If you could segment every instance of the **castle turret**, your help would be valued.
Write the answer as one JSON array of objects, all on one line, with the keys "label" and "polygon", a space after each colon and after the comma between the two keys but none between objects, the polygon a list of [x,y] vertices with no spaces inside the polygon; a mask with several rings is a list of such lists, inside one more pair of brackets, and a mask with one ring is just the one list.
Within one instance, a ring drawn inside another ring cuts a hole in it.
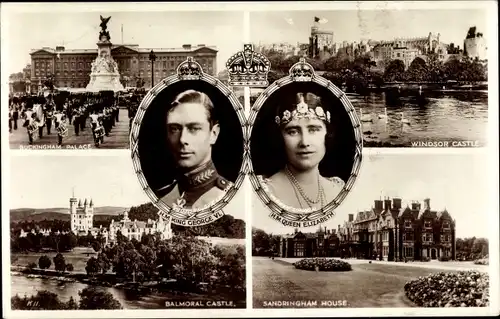
[{"label": "castle turret", "polygon": [[70,213],[71,215],[76,214],[77,202],[77,200],[74,196],[70,198]]}]

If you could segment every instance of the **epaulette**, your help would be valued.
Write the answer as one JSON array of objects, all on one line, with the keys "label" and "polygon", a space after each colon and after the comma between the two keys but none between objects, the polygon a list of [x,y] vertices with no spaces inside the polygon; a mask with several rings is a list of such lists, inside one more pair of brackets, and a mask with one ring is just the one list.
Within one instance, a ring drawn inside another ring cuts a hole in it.
[{"label": "epaulette", "polygon": [[219,176],[216,181],[215,185],[222,190],[224,190],[232,186],[232,182],[231,182],[223,177],[221,176]]},{"label": "epaulette", "polygon": [[337,186],[341,188],[343,188],[345,184],[345,182],[343,180],[338,177],[334,177],[336,176],[327,178],[328,180],[332,182]]}]

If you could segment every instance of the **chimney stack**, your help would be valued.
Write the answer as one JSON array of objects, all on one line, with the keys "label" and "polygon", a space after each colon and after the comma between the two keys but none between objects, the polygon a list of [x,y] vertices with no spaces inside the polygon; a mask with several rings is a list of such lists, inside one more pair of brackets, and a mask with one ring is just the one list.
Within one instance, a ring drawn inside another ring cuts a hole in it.
[{"label": "chimney stack", "polygon": [[375,209],[378,210],[382,210],[383,208],[383,204],[382,200],[376,200],[374,201],[375,207]]},{"label": "chimney stack", "polygon": [[348,221],[351,222],[353,222],[354,218],[354,214],[350,214],[348,215],[349,217]]},{"label": "chimney stack", "polygon": [[399,198],[393,198],[393,208],[398,209],[400,209],[402,206],[402,200]]},{"label": "chimney stack", "polygon": [[430,210],[430,200],[431,199],[428,198],[424,199],[424,210]]},{"label": "chimney stack", "polygon": [[384,202],[384,210],[390,210],[391,208],[391,203],[392,203],[390,199],[385,199]]}]

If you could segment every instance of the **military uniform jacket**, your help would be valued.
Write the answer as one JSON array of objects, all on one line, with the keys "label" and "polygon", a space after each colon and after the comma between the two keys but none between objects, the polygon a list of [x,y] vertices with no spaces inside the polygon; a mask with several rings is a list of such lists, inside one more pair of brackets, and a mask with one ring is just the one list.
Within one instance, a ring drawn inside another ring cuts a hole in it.
[{"label": "military uniform jacket", "polygon": [[[311,209],[316,210],[321,208],[321,201],[316,204],[308,204],[289,179],[283,169],[268,178],[264,178],[263,176],[259,176],[259,179],[263,188],[268,194],[272,196],[280,203],[296,209]],[[325,206],[334,200],[343,188],[345,184],[343,180],[338,177],[327,178],[320,176],[320,184],[324,191],[325,199],[324,197],[323,206]],[[313,194],[317,194],[317,187],[315,184],[314,189],[303,189],[311,199]],[[315,195],[313,199],[317,199]]]},{"label": "military uniform jacket", "polygon": [[189,209],[200,209],[218,201],[223,197],[232,184],[231,182],[219,175],[212,161],[211,161],[186,174],[181,174],[173,183],[158,190],[161,200],[170,207]]}]

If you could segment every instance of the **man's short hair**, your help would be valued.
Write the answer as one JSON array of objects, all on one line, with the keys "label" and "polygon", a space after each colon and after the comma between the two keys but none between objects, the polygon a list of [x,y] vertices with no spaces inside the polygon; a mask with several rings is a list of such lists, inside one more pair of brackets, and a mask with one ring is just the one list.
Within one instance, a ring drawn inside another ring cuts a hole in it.
[{"label": "man's short hair", "polygon": [[210,124],[210,128],[211,127],[219,122],[218,121],[215,115],[213,102],[212,101],[207,94],[192,89],[183,92],[177,95],[172,103],[171,102],[171,107],[167,113],[172,111],[176,106],[185,103],[198,103],[204,106],[207,112],[207,119]]}]

